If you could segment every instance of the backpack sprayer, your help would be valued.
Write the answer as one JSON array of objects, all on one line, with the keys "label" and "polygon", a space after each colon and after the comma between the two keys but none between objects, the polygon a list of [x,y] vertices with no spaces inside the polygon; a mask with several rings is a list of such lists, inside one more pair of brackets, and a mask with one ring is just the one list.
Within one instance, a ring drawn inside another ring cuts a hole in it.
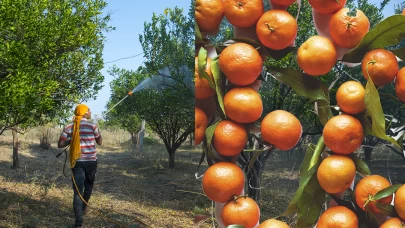
[{"label": "backpack sprayer", "polygon": [[[138,86],[131,91],[129,91],[127,95],[114,105],[102,115],[103,117],[114,108],[128,97],[132,95],[136,90],[138,87]],[[95,209],[93,209],[97,214],[105,219],[110,222],[120,226],[121,227],[129,227],[125,225],[111,219],[107,217],[97,210]],[[64,150],[57,155],[56,156],[57,159],[62,153],[65,153],[65,159],[63,169],[63,173],[65,177],[68,177],[69,176],[65,174],[65,169],[67,158],[67,150],[70,146],[69,144]],[[73,174],[72,172],[71,177],[73,182],[76,190],[79,196],[84,203],[90,208],[89,204],[84,199],[80,193],[75,181]],[[144,222],[139,219],[135,218],[134,219],[135,221],[147,227],[149,226]],[[97,123],[99,119],[97,119],[96,122]]]}]

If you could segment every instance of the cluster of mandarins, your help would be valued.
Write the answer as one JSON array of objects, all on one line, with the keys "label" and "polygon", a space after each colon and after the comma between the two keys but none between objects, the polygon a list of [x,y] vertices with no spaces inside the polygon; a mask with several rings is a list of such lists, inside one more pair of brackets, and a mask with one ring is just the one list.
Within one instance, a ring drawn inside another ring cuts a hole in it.
[{"label": "cluster of mandarins", "polygon": [[[224,98],[225,119],[221,120],[215,129],[212,141],[214,150],[222,156],[238,156],[248,141],[248,125],[259,120],[263,111],[263,105],[258,90],[258,77],[261,73],[264,57],[251,45],[241,42],[236,42],[226,47],[219,55],[219,67],[229,83]],[[297,35],[298,26],[295,18],[285,10],[297,0],[270,0],[272,9],[264,13],[263,0],[196,0],[195,18],[201,32],[207,34],[216,34],[224,16],[233,26],[240,28],[255,28],[255,36],[262,45],[274,50],[281,50],[293,44]],[[340,86],[336,94],[336,100],[342,114],[331,118],[324,127],[323,133],[324,143],[333,152],[321,162],[317,172],[317,177],[320,185],[327,193],[334,194],[342,193],[350,187],[356,175],[356,167],[349,155],[360,147],[364,137],[363,125],[354,115],[363,112],[366,108],[364,99],[365,90],[362,84],[356,81],[347,81]],[[369,30],[370,24],[366,15],[358,9],[354,14],[344,7],[346,0],[308,0],[315,12],[328,18],[328,34],[311,37],[298,48],[297,59],[299,67],[308,75],[319,76],[326,74],[334,67],[340,54],[339,50],[349,50],[357,46]],[[218,162],[208,168],[204,175],[202,182],[203,189],[208,198],[215,202],[226,203],[221,212],[221,218],[224,225],[239,224],[245,227],[253,227],[258,224],[260,217],[259,207],[253,199],[241,195],[244,189],[245,178],[242,169],[232,162]],[[405,103],[405,68],[399,70],[397,59],[393,53],[384,49],[374,49],[366,54],[361,63],[363,76],[367,79],[371,78],[377,87],[391,83],[395,80],[396,93],[399,100]],[[260,131],[263,140],[281,150],[289,150],[297,144],[302,134],[301,122],[291,113],[281,110],[276,110],[266,115],[261,121]],[[207,107],[203,101],[215,98],[216,92],[206,79],[198,74],[198,57],[195,57],[195,96],[196,100],[195,117],[195,145],[200,144],[204,139],[207,126],[212,115],[212,107]],[[375,200],[371,197],[379,191],[391,185],[383,176],[371,175],[361,179],[355,189],[356,202],[364,211],[366,206],[375,214],[382,214],[374,203],[390,204],[394,195]],[[317,227],[331,227],[335,224],[346,223],[350,227],[358,227],[356,214],[346,207],[336,206],[325,211],[318,220]],[[382,224],[405,223],[405,184],[396,191],[394,206],[400,218],[393,218]],[[271,219],[261,223],[259,227],[290,227],[282,221]],[[210,64],[212,59],[208,58],[205,71],[214,82]]]}]

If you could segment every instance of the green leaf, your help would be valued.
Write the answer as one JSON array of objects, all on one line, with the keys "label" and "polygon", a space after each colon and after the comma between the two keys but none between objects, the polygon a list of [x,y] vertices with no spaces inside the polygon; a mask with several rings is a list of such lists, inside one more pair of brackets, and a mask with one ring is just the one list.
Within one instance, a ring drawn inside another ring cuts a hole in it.
[{"label": "green leaf", "polygon": [[313,175],[310,180],[306,186],[300,199],[298,202],[298,215],[297,228],[304,228],[311,227],[316,222],[319,217],[320,213],[322,209],[322,206],[325,201],[325,192],[320,186],[316,175]]},{"label": "green leaf", "polygon": [[344,206],[348,208],[353,211],[355,211],[355,206],[354,208],[353,202],[344,200],[331,194],[326,193],[340,206]]},{"label": "green leaf", "polygon": [[379,226],[378,222],[374,214],[372,213],[368,207],[368,206],[367,204],[365,208],[366,210],[366,219],[368,224],[367,225],[368,228],[378,228]]},{"label": "green leaf", "polygon": [[245,228],[245,227],[241,225],[234,224],[232,225],[226,226],[226,228]]},{"label": "green leaf", "polygon": [[365,135],[374,135],[372,131],[372,124],[369,119],[370,117],[368,112],[366,111],[359,114],[355,115],[354,115],[361,123],[363,127],[363,130]]},{"label": "green leaf", "polygon": [[215,87],[214,83],[205,70],[206,69],[207,59],[207,52],[202,46],[199,51],[198,58],[198,68],[199,76],[200,78],[204,78],[208,81],[211,88],[215,89]]},{"label": "green leaf", "polygon": [[328,87],[319,80],[315,79],[315,78],[303,73],[299,71],[289,69],[277,68],[269,68],[269,74],[278,80],[290,86],[298,95],[315,100],[323,100],[329,103],[329,96]]},{"label": "green leaf", "polygon": [[405,47],[402,47],[402,48],[391,50],[392,53],[402,60],[405,61]]},{"label": "green leaf", "polygon": [[289,54],[298,50],[298,47],[288,47],[281,50],[274,50],[266,48],[267,52],[268,52],[270,57],[276,60],[280,60],[282,59]]},{"label": "green leaf", "polygon": [[[386,93],[380,93],[380,97],[384,97],[388,99],[390,99],[396,102],[399,102],[398,98],[390,94]],[[405,50],[404,51],[405,53]]]},{"label": "green leaf", "polygon": [[299,188],[297,189],[286,210],[283,214],[285,216],[295,212],[298,210],[298,203],[303,194],[304,190],[311,178],[316,172],[319,165],[319,163],[308,171],[308,168],[312,157],[314,153],[315,147],[313,144],[309,144],[303,161],[301,164],[300,169],[300,179]]},{"label": "green leaf", "polygon": [[330,105],[327,101],[323,100],[317,100],[316,102],[315,100],[316,105],[317,113],[320,121],[322,125],[326,125],[326,124],[330,118],[331,119],[334,116],[330,107]]},{"label": "green leaf", "polygon": [[402,184],[396,184],[388,187],[379,191],[374,195],[372,199],[374,200],[378,200],[389,196],[391,195],[398,190],[399,186],[400,188]]},{"label": "green leaf", "polygon": [[194,214],[209,215],[209,213],[208,213],[204,210],[196,206],[195,205],[193,212]]},{"label": "green leaf", "polygon": [[209,157],[213,160],[215,160],[215,155],[213,154],[212,147],[212,140],[215,130],[216,126],[221,122],[219,120],[212,125],[206,128],[205,132],[207,145],[207,152]]},{"label": "green leaf", "polygon": [[252,157],[251,157],[249,162],[248,169],[251,169],[253,167],[254,163],[256,160],[260,155],[263,151],[258,151],[254,152],[254,153]]},{"label": "green leaf", "polygon": [[222,111],[226,118],[226,114],[224,108],[224,100],[223,102],[225,91],[225,87],[222,85],[224,81],[224,75],[221,73],[219,65],[219,56],[216,56],[216,57],[212,59],[211,65],[211,69],[215,82],[216,87],[215,88],[219,104]]},{"label": "green leaf", "polygon": [[379,210],[384,214],[391,217],[398,217],[398,215],[393,205],[380,203],[379,202],[375,202],[376,205]]},{"label": "green leaf", "polygon": [[356,167],[356,171],[362,175],[363,176],[371,175],[371,172],[368,166],[364,161],[360,159],[354,154],[350,154],[349,156],[353,161]]},{"label": "green leaf", "polygon": [[385,48],[385,47],[397,44],[405,37],[405,17],[401,15],[394,15],[387,18],[382,21],[367,33],[359,44],[352,50],[348,53],[343,56],[342,61],[354,63],[359,63],[367,52],[373,49],[380,48]]},{"label": "green leaf", "polygon": [[204,43],[201,33],[199,29],[199,27],[197,23],[195,23],[195,43],[198,44]]},{"label": "green leaf", "polygon": [[365,94],[365,102],[367,111],[369,114],[372,120],[372,131],[375,136],[384,140],[386,140],[392,143],[396,146],[400,148],[402,148],[394,139],[386,135],[385,124],[385,119],[380,100],[380,97],[378,92],[370,76],[369,78],[366,85]]}]

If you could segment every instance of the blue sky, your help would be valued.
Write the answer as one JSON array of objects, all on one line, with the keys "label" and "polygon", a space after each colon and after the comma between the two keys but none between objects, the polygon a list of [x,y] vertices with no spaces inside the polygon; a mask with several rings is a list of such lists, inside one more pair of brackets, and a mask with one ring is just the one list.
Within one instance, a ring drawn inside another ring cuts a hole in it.
[{"label": "blue sky", "polygon": [[[127,57],[133,56],[142,53],[142,49],[139,40],[139,35],[143,33],[143,25],[145,21],[151,21],[152,13],[161,14],[165,8],[173,8],[177,6],[184,9],[184,13],[187,13],[192,0],[182,0],[170,1],[156,0],[152,1],[148,4],[133,0],[108,0],[108,5],[104,11],[111,13],[111,18],[110,25],[117,29],[106,34],[106,41],[103,53],[104,62],[108,62]],[[115,64],[117,67],[129,70],[136,70],[142,63],[144,59],[142,54],[133,58],[120,60],[113,63],[109,63],[105,64],[104,69],[101,71],[105,78],[103,89],[98,92],[97,99],[86,102],[89,106],[93,113],[93,117],[96,115],[101,116],[102,112],[106,110],[105,106],[110,96],[110,89],[109,84],[113,78],[106,71]],[[388,6],[384,9],[383,14],[388,17],[394,13],[394,4],[399,4],[402,0],[391,0]],[[371,0],[369,1],[379,7],[381,0]]]},{"label": "blue sky", "polygon": [[[148,2],[132,0],[107,0],[108,5],[104,11],[110,13],[111,15],[110,25],[116,28],[115,30],[105,34],[106,36],[106,41],[103,53],[104,63],[127,57],[133,56],[142,53],[142,48],[139,41],[139,35],[143,34],[144,22],[150,22],[153,13],[162,14],[165,8],[173,8],[176,6],[184,9],[184,13],[187,14],[192,0],[181,0],[171,1],[155,0]],[[104,65],[104,69],[100,72],[104,75],[105,79],[103,84],[104,86],[98,93],[96,100],[91,100],[86,103],[92,111],[93,115],[101,116],[102,112],[106,110],[105,107],[110,95],[110,90],[109,83],[114,79],[106,71],[115,64],[117,67],[129,70],[135,70],[141,65],[144,60],[143,55],[139,55],[139,56],[132,58],[120,60],[112,63],[108,63]]]}]

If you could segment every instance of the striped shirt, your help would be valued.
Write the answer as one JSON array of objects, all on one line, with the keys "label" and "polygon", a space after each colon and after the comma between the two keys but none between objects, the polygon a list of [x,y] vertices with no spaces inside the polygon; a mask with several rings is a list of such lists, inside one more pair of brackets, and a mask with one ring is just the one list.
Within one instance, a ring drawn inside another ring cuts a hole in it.
[{"label": "striped shirt", "polygon": [[[80,137],[81,155],[79,159],[76,161],[95,161],[97,160],[95,139],[99,137],[100,133],[98,128],[95,123],[88,122],[86,118],[82,118],[80,124],[80,132],[79,130]],[[61,135],[61,139],[67,141],[71,141],[72,137],[73,129],[73,122],[72,122],[65,127]]]}]

